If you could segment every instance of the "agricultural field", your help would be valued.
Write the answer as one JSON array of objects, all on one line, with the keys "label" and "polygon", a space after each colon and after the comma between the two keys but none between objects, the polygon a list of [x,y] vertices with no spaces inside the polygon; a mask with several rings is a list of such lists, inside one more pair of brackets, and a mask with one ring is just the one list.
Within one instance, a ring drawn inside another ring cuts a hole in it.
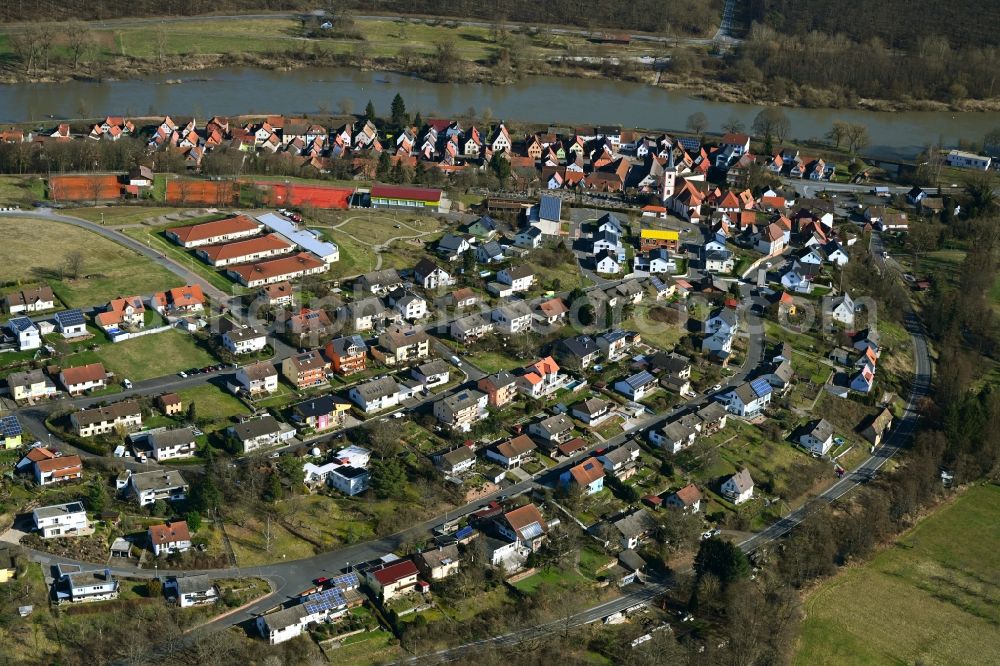
[{"label": "agricultural field", "polygon": [[[29,281],[50,283],[59,298],[69,307],[80,307],[103,304],[118,296],[132,294],[144,295],[184,284],[180,278],[139,254],[86,230],[69,225],[42,220],[20,219],[0,219],[0,234],[5,240],[0,246],[0,282],[13,283]],[[70,279],[63,276],[67,257],[81,248],[86,248],[79,277]]]},{"label": "agricultural field", "polygon": [[794,663],[815,666],[915,663],[936,664],[996,664],[1000,659],[1000,580],[1000,485],[985,485],[968,489],[961,497],[924,520],[892,546],[866,564],[847,569],[818,587],[805,601],[805,618]]}]

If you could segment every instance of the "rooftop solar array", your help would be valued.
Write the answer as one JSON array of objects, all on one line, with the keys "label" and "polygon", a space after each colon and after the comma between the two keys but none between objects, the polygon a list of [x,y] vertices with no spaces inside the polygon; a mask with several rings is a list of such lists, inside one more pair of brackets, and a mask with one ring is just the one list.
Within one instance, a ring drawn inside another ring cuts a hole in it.
[{"label": "rooftop solar array", "polygon": [[751,381],[751,389],[759,396],[763,396],[771,392],[771,387],[768,381],[763,378],[759,378]]},{"label": "rooftop solar array", "polygon": [[5,437],[14,437],[22,434],[23,432],[22,428],[18,420],[15,416],[8,416],[0,418],[0,430]]},{"label": "rooftop solar array", "polygon": [[532,522],[520,530],[523,538],[526,539],[533,539],[539,536],[544,532],[540,524],[536,522]]},{"label": "rooftop solar array", "polygon": [[72,326],[85,324],[85,319],[81,310],[77,309],[73,309],[57,313],[55,317],[61,326]]},{"label": "rooftop solar array", "polygon": [[360,586],[360,579],[357,573],[351,572],[349,573],[333,577],[332,582],[334,586],[346,589],[351,589]]},{"label": "rooftop solar array", "polygon": [[311,614],[331,610],[336,610],[346,606],[346,601],[341,591],[336,588],[331,588],[320,592],[309,595],[303,603],[307,611]]}]

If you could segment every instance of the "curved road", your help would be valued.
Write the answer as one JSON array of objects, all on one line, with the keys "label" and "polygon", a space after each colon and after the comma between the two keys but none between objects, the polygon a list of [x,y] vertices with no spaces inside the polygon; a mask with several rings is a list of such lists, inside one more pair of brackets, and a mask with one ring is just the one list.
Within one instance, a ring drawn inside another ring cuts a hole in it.
[{"label": "curved road", "polygon": [[88,230],[116,243],[123,245],[134,251],[151,259],[156,263],[182,278],[188,284],[199,284],[205,293],[218,302],[228,302],[233,296],[222,291],[196,273],[184,267],[164,254],[145,245],[126,235],[108,227],[73,216],[57,212],[49,208],[40,208],[30,211],[0,212],[0,216],[8,218],[22,218],[41,219],[68,224]]}]

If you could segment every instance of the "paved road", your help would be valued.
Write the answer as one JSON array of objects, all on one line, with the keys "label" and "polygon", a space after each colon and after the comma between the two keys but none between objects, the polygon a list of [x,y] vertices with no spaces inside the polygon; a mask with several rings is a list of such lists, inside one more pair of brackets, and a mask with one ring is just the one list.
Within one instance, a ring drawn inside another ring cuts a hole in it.
[{"label": "paved road", "polygon": [[40,208],[30,211],[0,212],[0,216],[22,218],[43,219],[68,224],[88,230],[135,251],[151,259],[156,263],[182,278],[189,284],[199,284],[205,293],[218,302],[228,302],[232,297],[211,284],[207,280],[157,251],[114,229],[63,213],[58,213],[49,208]]}]

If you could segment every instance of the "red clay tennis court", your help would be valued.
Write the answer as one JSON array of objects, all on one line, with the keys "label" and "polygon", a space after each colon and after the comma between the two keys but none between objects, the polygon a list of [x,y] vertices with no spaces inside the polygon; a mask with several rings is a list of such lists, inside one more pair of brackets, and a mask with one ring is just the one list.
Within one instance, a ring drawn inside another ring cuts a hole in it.
[{"label": "red clay tennis court", "polygon": [[55,201],[71,201],[104,200],[118,199],[121,195],[121,186],[118,175],[58,175],[49,177],[49,198]]},{"label": "red clay tennis court", "polygon": [[252,181],[253,185],[267,192],[267,203],[271,206],[291,206],[300,207],[304,206],[322,209],[347,209],[354,189],[350,188],[316,185],[305,185],[293,183],[288,184],[262,181]]},{"label": "red clay tennis court", "polygon": [[236,185],[231,181],[216,181],[180,179],[169,179],[167,183],[165,199],[168,203],[186,205],[231,205],[235,203],[238,191]]}]

